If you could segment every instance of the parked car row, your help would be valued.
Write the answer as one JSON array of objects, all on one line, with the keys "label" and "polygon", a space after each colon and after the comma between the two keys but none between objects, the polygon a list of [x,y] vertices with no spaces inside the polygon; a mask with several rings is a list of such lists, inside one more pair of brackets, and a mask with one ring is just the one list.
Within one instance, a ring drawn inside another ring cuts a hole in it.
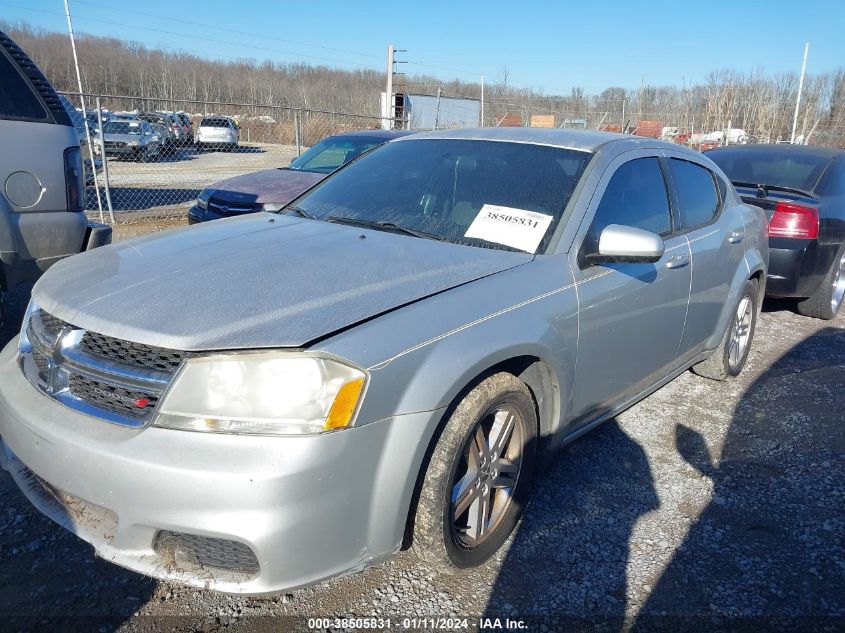
[{"label": "parked car row", "polygon": [[[103,137],[100,141],[98,129],[96,148],[110,156],[129,158],[140,160],[149,160],[174,151],[176,146],[196,145],[198,149],[212,148],[232,150],[237,148],[239,140],[239,128],[232,118],[219,116],[204,117],[199,124],[195,135],[192,122],[186,113],[177,113],[141,112],[134,116],[111,117],[103,127]],[[140,138],[130,139],[126,136],[135,136]]]},{"label": "parked car row", "polygon": [[[771,279],[775,293],[810,292],[807,313],[826,318],[839,292],[842,269],[841,205],[831,203],[843,186],[840,153],[777,157],[771,164],[752,154],[704,154],[656,139],[575,129],[485,128],[408,135],[372,132],[328,138],[285,168],[215,185],[201,194],[198,208],[252,203],[246,214],[107,246],[56,262],[36,284],[19,334],[0,354],[0,463],[38,510],[91,543],[101,557],[149,576],[225,592],[259,594],[301,587],[381,561],[404,546],[436,569],[477,567],[501,549],[524,511],[544,459],[688,370],[720,382],[741,374],[750,353],[759,309]],[[132,155],[160,150],[160,135],[147,120],[112,119],[102,147]],[[78,146],[66,128],[51,161],[63,150],[67,200],[79,197]],[[769,269],[770,250],[786,261],[800,261],[832,291]],[[237,129],[217,116],[196,131],[199,143],[231,144]],[[15,213],[25,213],[35,188],[26,180],[5,184]],[[0,87],[0,124],[19,135],[18,120],[8,121]],[[49,95],[31,93],[30,101],[46,109]]]}]

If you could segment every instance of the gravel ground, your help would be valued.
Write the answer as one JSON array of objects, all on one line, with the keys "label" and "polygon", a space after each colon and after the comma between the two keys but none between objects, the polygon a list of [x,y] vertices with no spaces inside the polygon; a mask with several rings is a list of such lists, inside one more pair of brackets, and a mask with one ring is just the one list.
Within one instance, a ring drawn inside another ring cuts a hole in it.
[{"label": "gravel ground", "polygon": [[[92,549],[33,510],[4,472],[0,479],[0,630],[169,631],[307,630],[307,616],[391,616],[393,628],[401,630],[403,616],[466,616],[472,630],[481,616],[521,621],[528,630],[674,630],[845,630],[845,456],[842,425],[845,382],[845,316],[827,323],[798,316],[787,303],[769,303],[761,315],[748,365],[739,379],[720,384],[686,373],[627,412],[566,448],[540,477],[523,522],[502,553],[480,569],[447,575],[429,570],[404,551],[377,567],[290,594],[259,598],[224,596],[151,580],[94,558]],[[12,338],[25,305],[27,288],[11,294],[9,321],[0,334],[0,343]]]}]

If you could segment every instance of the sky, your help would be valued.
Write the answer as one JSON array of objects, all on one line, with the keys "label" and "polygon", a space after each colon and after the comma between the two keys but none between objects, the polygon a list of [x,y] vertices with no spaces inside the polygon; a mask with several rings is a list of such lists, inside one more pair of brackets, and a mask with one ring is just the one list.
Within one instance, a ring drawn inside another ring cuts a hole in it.
[{"label": "sky", "polygon": [[[687,85],[702,81],[710,71],[725,69],[746,71],[759,68],[771,73],[800,71],[804,42],[811,42],[807,73],[822,73],[845,65],[845,0],[702,0],[593,1],[526,2],[491,0],[484,2],[428,0],[424,2],[261,0],[206,0],[200,3],[168,0],[145,0],[142,4],[104,0],[69,0],[75,31],[141,42],[145,46],[184,51],[208,58],[229,61],[242,58],[319,64],[348,69],[370,68],[384,73],[387,44],[408,50],[395,58],[412,63],[397,65],[397,71],[434,75],[442,80],[478,81],[482,73],[487,83],[501,82],[505,68],[510,86],[539,89],[548,94],[567,94],[576,86],[593,95],[610,86],[636,88],[643,82],[652,85]],[[47,30],[67,31],[62,0],[0,0],[0,18],[13,22],[22,21]]]}]

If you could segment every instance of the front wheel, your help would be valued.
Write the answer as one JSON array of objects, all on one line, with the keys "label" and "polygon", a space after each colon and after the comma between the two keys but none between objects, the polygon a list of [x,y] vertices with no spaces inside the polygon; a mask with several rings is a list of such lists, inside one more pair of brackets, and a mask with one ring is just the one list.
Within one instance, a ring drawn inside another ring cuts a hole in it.
[{"label": "front wheel", "polygon": [[693,372],[703,377],[721,381],[739,375],[746,363],[750,350],[756,325],[759,300],[759,286],[756,279],[746,281],[727,329],[720,344],[708,359],[692,367]]},{"label": "front wheel", "polygon": [[804,300],[798,302],[797,307],[799,313],[806,316],[827,320],[833,319],[838,313],[845,297],[845,244],[839,250],[829,270],[812,296]]},{"label": "front wheel", "polygon": [[444,571],[478,566],[496,553],[514,529],[526,505],[533,477],[537,447],[537,417],[534,401],[526,385],[512,374],[498,373],[481,382],[465,396],[449,418],[434,449],[422,483],[414,523],[412,547],[418,558]]}]

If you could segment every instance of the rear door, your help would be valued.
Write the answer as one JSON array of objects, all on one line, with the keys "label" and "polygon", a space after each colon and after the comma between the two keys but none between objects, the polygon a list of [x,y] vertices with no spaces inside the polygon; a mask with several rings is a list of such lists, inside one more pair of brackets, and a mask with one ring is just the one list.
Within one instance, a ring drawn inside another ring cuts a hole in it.
[{"label": "rear door", "polygon": [[[579,302],[579,333],[575,382],[573,386],[573,409],[581,420],[593,419],[627,400],[667,374],[676,364],[688,305],[690,284],[690,253],[686,238],[677,233],[660,159],[655,151],[637,150],[623,154],[611,163],[602,177],[570,254],[570,261],[577,286]],[[609,224],[624,224],[659,234],[664,238],[665,254],[657,263],[634,263],[590,264],[584,256],[595,251],[600,231]]]},{"label": "rear door", "polygon": [[689,241],[692,260],[691,273],[690,304],[680,352],[683,357],[691,357],[700,352],[713,333],[721,315],[737,270],[743,263],[746,236],[741,214],[727,203],[727,184],[703,162],[699,162],[688,154],[666,150],[664,154],[664,166],[671,183],[677,215],[678,229]]}]

